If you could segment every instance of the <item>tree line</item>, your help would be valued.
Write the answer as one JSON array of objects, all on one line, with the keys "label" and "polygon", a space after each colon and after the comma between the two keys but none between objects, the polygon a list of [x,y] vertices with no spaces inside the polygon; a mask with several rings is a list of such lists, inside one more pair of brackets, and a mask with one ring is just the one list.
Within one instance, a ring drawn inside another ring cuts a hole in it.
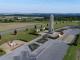
[{"label": "tree line", "polygon": [[[5,18],[7,19],[1,19],[0,17],[0,22],[4,23],[17,22],[29,22],[42,21],[48,21],[50,18],[50,16],[42,18],[41,19],[39,18],[34,19],[32,18],[28,18],[18,19],[17,17],[11,18],[13,19],[9,19]],[[57,21],[80,21],[80,16],[54,16],[54,20]]]}]

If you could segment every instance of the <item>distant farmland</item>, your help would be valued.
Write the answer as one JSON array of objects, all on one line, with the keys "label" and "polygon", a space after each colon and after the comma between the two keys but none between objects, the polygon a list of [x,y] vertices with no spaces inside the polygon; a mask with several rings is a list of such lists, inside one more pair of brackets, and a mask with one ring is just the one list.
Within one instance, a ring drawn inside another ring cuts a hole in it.
[{"label": "distant farmland", "polygon": [[30,28],[35,27],[33,26],[41,23],[0,23],[0,31],[4,31],[12,29],[20,28],[23,27]]}]

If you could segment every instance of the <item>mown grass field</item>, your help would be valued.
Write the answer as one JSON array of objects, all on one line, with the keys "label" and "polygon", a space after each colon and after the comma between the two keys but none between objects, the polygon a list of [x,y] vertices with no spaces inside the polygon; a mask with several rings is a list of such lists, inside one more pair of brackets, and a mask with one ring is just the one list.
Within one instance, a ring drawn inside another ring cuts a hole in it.
[{"label": "mown grass field", "polygon": [[60,28],[62,27],[71,25],[76,26],[80,24],[80,22],[77,22],[73,21],[75,22],[67,21],[56,21],[54,25],[55,29]]},{"label": "mown grass field", "polygon": [[17,35],[8,34],[2,35],[2,37],[0,41],[0,44],[2,44],[8,41],[14,40],[18,39],[16,40],[22,40],[27,42],[32,40],[33,39],[37,37],[36,35],[29,34],[30,30],[28,31],[21,31],[17,32]]}]

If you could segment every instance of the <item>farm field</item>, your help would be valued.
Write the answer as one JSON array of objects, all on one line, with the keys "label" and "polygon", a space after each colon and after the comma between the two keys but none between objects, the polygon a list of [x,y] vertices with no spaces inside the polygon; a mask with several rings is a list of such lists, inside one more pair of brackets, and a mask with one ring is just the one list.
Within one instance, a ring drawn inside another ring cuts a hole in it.
[{"label": "farm field", "polygon": [[12,29],[21,28],[22,27],[31,28],[35,25],[40,24],[42,23],[33,23],[29,22],[31,23],[0,23],[0,31],[4,31]]},{"label": "farm field", "polygon": [[[48,23],[48,21],[44,21],[42,22],[33,22],[21,23],[0,23],[0,31],[4,31],[12,29],[21,28],[22,27],[31,28],[35,25],[42,25],[40,24],[45,25],[49,24]],[[55,21],[54,23],[54,27],[55,29],[60,28],[66,26],[73,25],[76,26],[74,25],[79,25],[80,23],[80,22],[77,22],[73,21],[75,22],[67,21]]]}]

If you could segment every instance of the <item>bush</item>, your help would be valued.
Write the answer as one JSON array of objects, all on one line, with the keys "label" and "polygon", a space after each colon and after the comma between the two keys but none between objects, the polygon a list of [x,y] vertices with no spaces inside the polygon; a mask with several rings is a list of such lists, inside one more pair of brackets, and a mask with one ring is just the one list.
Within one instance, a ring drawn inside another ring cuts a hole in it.
[{"label": "bush", "polygon": [[44,31],[43,30],[42,24],[40,27],[40,31]]},{"label": "bush", "polygon": [[28,31],[27,27],[25,30]]},{"label": "bush", "polygon": [[34,29],[37,29],[37,26],[35,24]]},{"label": "bush", "polygon": [[59,38],[59,35],[55,37],[48,36],[48,38],[55,39]]},{"label": "bush", "polygon": [[29,42],[27,40],[23,39],[19,38],[21,39],[17,39],[25,42]]},{"label": "bush", "polygon": [[47,26],[48,28],[48,23]]},{"label": "bush", "polygon": [[48,27],[46,27],[45,30],[48,30]]},{"label": "bush", "polygon": [[76,35],[76,37],[73,43],[73,45],[77,46],[78,42],[79,35]]},{"label": "bush", "polygon": [[14,35],[18,34],[17,33],[17,30],[14,30]]},{"label": "bush", "polygon": [[44,27],[42,26],[42,24],[40,28]]},{"label": "bush", "polygon": [[35,29],[32,30],[28,33],[34,35],[39,35],[36,31]]},{"label": "bush", "polygon": [[43,31],[42,27],[40,30],[41,31]]},{"label": "bush", "polygon": [[0,36],[0,40],[2,38],[1,34]]},{"label": "bush", "polygon": [[1,49],[0,50],[0,56],[5,54],[6,52]]}]

